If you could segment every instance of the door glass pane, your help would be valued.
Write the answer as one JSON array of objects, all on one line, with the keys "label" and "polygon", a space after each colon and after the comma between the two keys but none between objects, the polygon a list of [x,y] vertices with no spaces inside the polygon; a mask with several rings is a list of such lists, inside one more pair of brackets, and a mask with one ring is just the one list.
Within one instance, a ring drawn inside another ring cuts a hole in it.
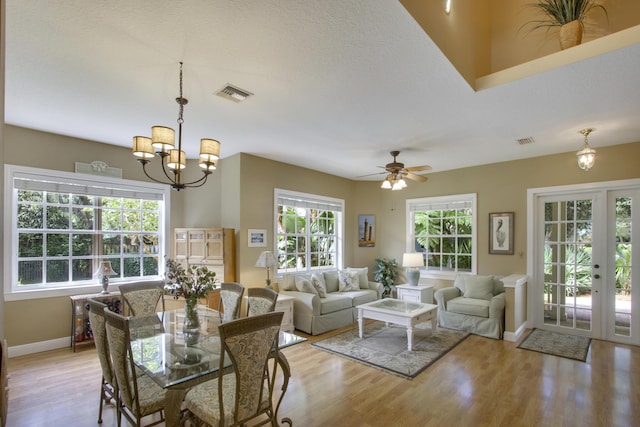
[{"label": "door glass pane", "polygon": [[567,201],[545,203],[545,243],[544,266],[545,288],[544,303],[544,324],[563,328],[591,330],[592,310],[591,290],[592,258],[591,235],[592,237],[591,200],[569,200]]},{"label": "door glass pane", "polygon": [[628,197],[618,197],[616,200],[616,225],[615,248],[615,276],[616,282],[615,305],[615,334],[629,337],[631,334],[631,299],[632,287],[631,274],[632,270],[631,259],[632,250],[631,223],[632,200]]}]

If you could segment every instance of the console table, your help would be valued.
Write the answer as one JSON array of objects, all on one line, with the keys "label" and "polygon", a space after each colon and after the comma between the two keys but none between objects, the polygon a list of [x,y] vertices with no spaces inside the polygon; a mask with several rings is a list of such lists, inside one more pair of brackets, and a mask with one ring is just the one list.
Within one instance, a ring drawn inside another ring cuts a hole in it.
[{"label": "console table", "polygon": [[93,336],[89,320],[89,310],[87,302],[89,298],[102,302],[111,310],[117,313],[122,313],[122,299],[119,291],[114,291],[107,294],[98,293],[90,294],[74,295],[70,297],[71,301],[71,328],[70,345],[73,351],[76,352],[76,346],[89,343],[93,343]]}]

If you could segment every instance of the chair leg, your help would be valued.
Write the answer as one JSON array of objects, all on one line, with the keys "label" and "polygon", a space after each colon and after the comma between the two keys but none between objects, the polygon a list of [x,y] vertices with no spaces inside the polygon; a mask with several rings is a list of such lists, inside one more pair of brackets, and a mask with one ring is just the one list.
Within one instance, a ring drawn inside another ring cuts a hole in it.
[{"label": "chair leg", "polygon": [[101,387],[100,399],[99,408],[98,421],[97,419],[98,424],[102,424],[102,419],[103,403],[106,396],[105,397],[104,389],[105,388]]}]

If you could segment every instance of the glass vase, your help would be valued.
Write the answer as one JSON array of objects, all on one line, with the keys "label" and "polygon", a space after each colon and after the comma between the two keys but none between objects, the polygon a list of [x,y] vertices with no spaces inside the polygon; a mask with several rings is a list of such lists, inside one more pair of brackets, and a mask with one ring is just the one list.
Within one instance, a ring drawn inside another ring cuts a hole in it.
[{"label": "glass vase", "polygon": [[194,298],[187,298],[185,301],[185,315],[183,327],[183,332],[185,344],[189,345],[193,345],[197,343],[200,335],[200,324],[198,314],[197,305],[198,301]]}]

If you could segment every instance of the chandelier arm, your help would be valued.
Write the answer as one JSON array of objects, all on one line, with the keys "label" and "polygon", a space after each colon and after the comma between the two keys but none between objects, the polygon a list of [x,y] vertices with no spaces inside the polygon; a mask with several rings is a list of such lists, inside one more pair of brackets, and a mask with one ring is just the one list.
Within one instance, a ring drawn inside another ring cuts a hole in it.
[{"label": "chandelier arm", "polygon": [[[170,183],[164,182],[166,181],[159,180],[151,176],[146,170],[146,165],[151,162],[148,161],[144,162],[139,160],[142,165],[144,174],[150,179],[155,182],[163,184],[167,184],[171,185],[175,184],[175,181],[173,180],[165,173],[171,182]],[[163,172],[164,170],[164,164],[163,166]]]}]

